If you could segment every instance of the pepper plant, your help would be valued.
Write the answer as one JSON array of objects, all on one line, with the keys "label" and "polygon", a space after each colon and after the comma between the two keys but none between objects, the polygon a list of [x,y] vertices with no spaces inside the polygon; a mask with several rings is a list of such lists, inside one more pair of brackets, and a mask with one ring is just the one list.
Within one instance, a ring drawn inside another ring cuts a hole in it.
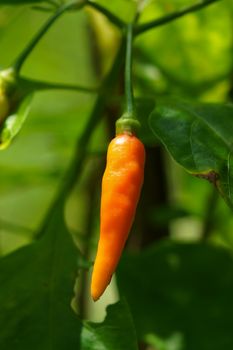
[{"label": "pepper plant", "polygon": [[[0,7],[0,180],[0,350],[50,349],[111,350],[206,350],[233,349],[233,300],[233,235],[233,154],[233,83],[232,42],[233,7],[231,0],[150,0],[0,0]],[[107,146],[117,133],[116,139],[132,140],[142,148],[140,161],[122,148],[110,150],[111,166],[107,167],[103,183],[101,220],[107,222],[104,240],[100,240],[92,292],[95,302],[91,299],[90,282],[99,239],[101,190],[101,180],[104,172]],[[135,216],[136,206],[143,177],[144,147],[146,151],[144,182]],[[115,269],[114,277],[107,288]]]}]

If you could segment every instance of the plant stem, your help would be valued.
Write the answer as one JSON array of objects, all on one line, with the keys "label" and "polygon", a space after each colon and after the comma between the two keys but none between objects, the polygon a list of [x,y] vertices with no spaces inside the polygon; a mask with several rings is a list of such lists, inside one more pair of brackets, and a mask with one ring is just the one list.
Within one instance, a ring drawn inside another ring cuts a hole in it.
[{"label": "plant stem", "polygon": [[126,49],[125,73],[125,85],[126,105],[126,111],[129,115],[133,115],[134,113],[134,100],[133,95],[132,74],[132,51],[133,31],[133,27],[130,23],[127,27]]},{"label": "plant stem", "polygon": [[133,29],[134,23],[129,23],[126,28],[126,46],[125,69],[124,79],[125,87],[125,102],[126,106],[123,114],[116,122],[116,136],[122,133],[126,133],[132,135],[137,134],[139,127],[140,129],[140,124],[137,118],[135,110],[133,91],[132,78],[132,57],[133,35]]},{"label": "plant stem", "polygon": [[69,84],[61,83],[52,83],[36,80],[24,78],[20,78],[20,81],[24,87],[30,91],[47,90],[53,89],[62,90],[68,90],[84,92],[89,93],[95,93],[99,92],[99,88],[91,88],[78,85]]},{"label": "plant stem", "polygon": [[113,87],[120,70],[122,62],[124,57],[123,54],[126,42],[122,41],[114,62],[112,67],[110,71],[105,79],[103,83],[102,89],[103,93],[99,94],[92,111],[90,117],[80,138],[78,139],[75,153],[72,160],[69,168],[62,182],[61,188],[50,209],[39,232],[36,236],[37,239],[42,236],[45,231],[50,220],[50,217],[54,210],[58,205],[63,205],[65,200],[77,182],[82,173],[83,164],[86,157],[88,144],[97,124],[100,120],[100,116],[103,114],[106,102],[110,92]]},{"label": "plant stem", "polygon": [[65,12],[73,8],[78,9],[82,8],[85,4],[84,0],[78,2],[77,0],[70,3],[62,5],[44,24],[41,28],[35,35],[28,44],[23,50],[13,64],[13,68],[16,74],[17,75],[18,75],[25,61],[34,48],[40,40],[56,20]]},{"label": "plant stem", "polygon": [[124,22],[109,11],[104,7],[100,5],[100,4],[96,2],[92,2],[91,0],[87,0],[85,4],[97,10],[106,16],[110,22],[111,21],[114,24],[119,28],[122,29],[126,26],[125,22]]},{"label": "plant stem", "polygon": [[168,23],[189,13],[194,12],[203,8],[209,5],[218,1],[220,0],[207,0],[200,3],[195,4],[189,7],[183,8],[185,9],[170,14],[165,16],[158,19],[153,20],[147,23],[139,25],[135,28],[135,35],[137,36],[149,30]]}]

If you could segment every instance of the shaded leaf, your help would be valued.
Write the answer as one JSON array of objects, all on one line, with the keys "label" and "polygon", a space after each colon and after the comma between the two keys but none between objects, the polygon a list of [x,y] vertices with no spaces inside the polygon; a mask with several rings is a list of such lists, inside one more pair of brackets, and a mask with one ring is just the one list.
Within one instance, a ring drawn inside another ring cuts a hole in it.
[{"label": "shaded leaf", "polygon": [[233,207],[233,159],[232,155],[233,145],[233,125],[232,121],[233,111],[233,106],[229,104],[190,104],[183,102],[171,102],[158,105],[152,113],[150,117],[150,124],[153,131],[163,143],[176,161],[183,166],[186,170],[194,175],[207,179],[215,185],[230,207]]},{"label": "shaded leaf", "polygon": [[61,204],[52,214],[45,228],[41,239],[6,256],[0,260],[0,326],[1,330],[0,335],[0,346],[2,350],[17,349],[71,349],[79,348],[79,342],[81,327],[81,323],[75,314],[70,305],[77,266],[77,260],[78,252],[72,241],[70,236],[66,229],[63,218],[63,210]]},{"label": "shaded leaf", "polygon": [[[159,338],[163,344],[157,350],[168,350],[172,349],[181,350],[210,350],[229,349],[233,348],[232,328],[233,320],[233,278],[232,274],[233,264],[233,258],[231,253],[225,249],[205,244],[181,244],[169,242],[164,242],[141,253],[133,255],[123,256],[118,271],[118,282],[120,293],[126,297],[133,315],[137,331],[141,339],[145,338],[152,344],[158,343]],[[171,342],[177,345],[168,347]]]},{"label": "shaded leaf", "polygon": [[107,315],[103,323],[98,323],[86,322],[82,334],[82,350],[121,350],[125,349],[130,350],[134,350],[138,349],[137,344],[136,338],[136,334],[132,318],[126,302],[124,300],[115,304],[108,306],[107,311]]}]

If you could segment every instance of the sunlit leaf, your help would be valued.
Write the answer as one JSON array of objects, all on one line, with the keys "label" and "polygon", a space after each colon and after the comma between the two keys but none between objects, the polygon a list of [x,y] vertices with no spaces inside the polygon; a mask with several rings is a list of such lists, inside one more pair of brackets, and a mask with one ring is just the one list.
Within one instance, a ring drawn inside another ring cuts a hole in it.
[{"label": "sunlit leaf", "polygon": [[[232,14],[229,8],[230,5],[228,1],[219,1],[214,4],[194,13],[192,13],[159,28],[152,30],[138,38],[136,44],[150,63],[154,64],[162,75],[169,83],[173,90],[182,89],[183,94],[200,94],[204,89],[208,90],[217,83],[227,78],[231,69],[231,60],[232,54],[231,50]],[[147,22],[153,19],[161,17],[177,11],[185,6],[193,5],[199,1],[185,1],[150,1],[141,18],[141,22]]]}]

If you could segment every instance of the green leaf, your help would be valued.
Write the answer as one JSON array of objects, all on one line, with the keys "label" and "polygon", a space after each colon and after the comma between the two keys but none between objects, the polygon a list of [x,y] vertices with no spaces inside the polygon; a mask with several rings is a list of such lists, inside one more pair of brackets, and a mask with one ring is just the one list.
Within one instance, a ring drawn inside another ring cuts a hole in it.
[{"label": "green leaf", "polygon": [[81,326],[81,322],[75,314],[70,305],[77,267],[77,261],[78,251],[74,245],[64,223],[63,214],[63,208],[60,204],[51,216],[43,231],[43,236],[39,240],[8,255],[0,260],[0,326],[1,330],[0,335],[0,348],[3,350],[16,349],[14,350],[31,349],[39,350],[54,349],[58,350],[69,349],[78,349],[79,345]]},{"label": "green leaf", "polygon": [[133,315],[137,332],[141,339],[145,339],[151,344],[156,344],[160,338],[162,345],[158,346],[158,350],[210,350],[233,349],[232,327],[233,321],[233,277],[232,273],[233,265],[233,256],[228,250],[215,246],[204,244],[181,244],[169,242],[164,242],[140,253],[123,257],[118,270],[118,282],[120,293],[126,297]]},{"label": "green leaf", "polygon": [[86,322],[82,334],[82,350],[121,350],[125,349],[130,350],[134,350],[138,349],[136,338],[136,334],[132,318],[129,309],[124,299],[116,304],[108,306],[107,311],[107,315],[103,323],[98,323]]},{"label": "green leaf", "polygon": [[171,102],[164,104],[159,104],[150,116],[150,125],[153,131],[166,147],[176,161],[180,164],[189,172],[199,177],[207,179],[215,185],[229,206],[233,208],[233,159],[232,155],[233,137],[233,125],[232,120],[233,110],[233,106],[229,104],[190,104],[183,102]]},{"label": "green leaf", "polygon": [[8,147],[14,138],[18,133],[22,127],[28,115],[30,109],[32,97],[32,93],[23,99],[23,100],[19,106],[15,113],[7,117],[6,121],[5,121],[0,133],[0,150],[2,150]]}]

